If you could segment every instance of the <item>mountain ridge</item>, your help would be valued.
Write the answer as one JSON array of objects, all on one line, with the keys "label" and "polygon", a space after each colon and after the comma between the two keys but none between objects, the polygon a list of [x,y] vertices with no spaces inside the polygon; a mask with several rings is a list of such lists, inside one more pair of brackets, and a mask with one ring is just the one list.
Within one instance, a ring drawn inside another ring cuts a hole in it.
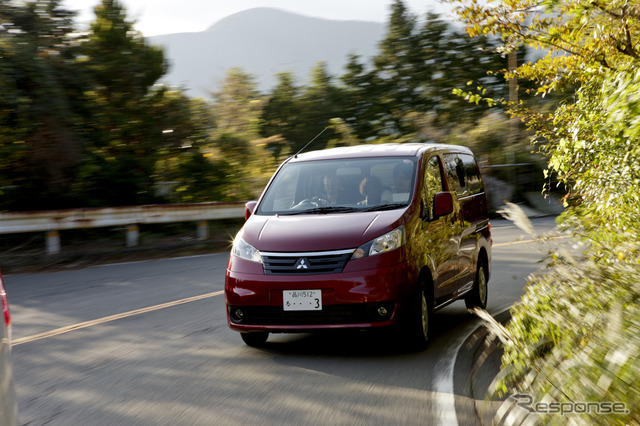
[{"label": "mountain ridge", "polygon": [[365,61],[376,54],[379,41],[384,37],[385,24],[362,21],[341,21],[307,16],[272,8],[254,8],[234,14],[220,20],[202,32],[168,34],[149,37],[148,41],[154,45],[162,45],[170,64],[169,72],[161,80],[172,86],[183,87],[190,96],[207,97],[218,89],[228,70],[234,67],[240,67],[246,72],[254,76],[259,91],[268,92],[277,82],[277,73],[292,71],[298,84],[305,84],[314,66],[324,61],[330,74],[337,77],[343,73],[350,53],[357,54]]}]

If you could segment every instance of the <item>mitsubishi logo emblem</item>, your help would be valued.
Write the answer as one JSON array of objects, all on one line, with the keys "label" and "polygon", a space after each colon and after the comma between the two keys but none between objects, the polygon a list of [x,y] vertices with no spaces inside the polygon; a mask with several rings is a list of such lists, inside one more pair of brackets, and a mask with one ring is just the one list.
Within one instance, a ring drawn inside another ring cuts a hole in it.
[{"label": "mitsubishi logo emblem", "polygon": [[295,267],[297,270],[304,269],[308,269],[309,267],[309,265],[308,260],[304,258],[301,258],[296,262]]}]

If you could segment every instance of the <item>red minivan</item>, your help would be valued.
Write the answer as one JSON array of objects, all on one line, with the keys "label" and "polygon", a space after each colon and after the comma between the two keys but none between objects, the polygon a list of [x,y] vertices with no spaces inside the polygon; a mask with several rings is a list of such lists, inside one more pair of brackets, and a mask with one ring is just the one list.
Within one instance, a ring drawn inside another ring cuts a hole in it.
[{"label": "red minivan", "polygon": [[431,313],[458,299],[463,299],[468,307],[486,307],[491,260],[491,238],[486,196],[479,168],[471,151],[462,146],[415,143],[343,147],[298,154],[286,160],[277,170],[258,201],[246,203],[246,222],[234,240],[226,272],[225,293],[229,326],[240,333],[246,345],[257,346],[265,343],[270,333],[288,333],[350,328],[359,329],[400,326],[416,346],[425,347],[428,340]]}]

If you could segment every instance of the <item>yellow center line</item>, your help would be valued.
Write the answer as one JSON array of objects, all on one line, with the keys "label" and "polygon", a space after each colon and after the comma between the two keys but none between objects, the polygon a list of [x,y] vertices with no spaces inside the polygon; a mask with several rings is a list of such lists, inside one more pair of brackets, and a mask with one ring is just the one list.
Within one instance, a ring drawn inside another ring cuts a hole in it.
[{"label": "yellow center line", "polygon": [[214,292],[191,297],[170,302],[126,312],[105,317],[89,321],[79,323],[45,332],[22,338],[13,340],[12,346],[16,346],[21,344],[51,337],[67,333],[73,331],[93,326],[110,322],[129,317],[167,308],[176,306],[221,295],[225,292],[222,290]]}]

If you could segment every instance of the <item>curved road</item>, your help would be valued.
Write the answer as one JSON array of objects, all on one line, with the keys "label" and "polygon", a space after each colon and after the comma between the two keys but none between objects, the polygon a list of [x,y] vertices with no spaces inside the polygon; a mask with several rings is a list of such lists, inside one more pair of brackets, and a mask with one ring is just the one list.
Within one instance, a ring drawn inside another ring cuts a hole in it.
[{"label": "curved road", "polygon": [[[238,335],[227,328],[223,293],[224,274],[228,253],[112,265],[44,274],[6,275],[5,281],[13,313],[13,357],[21,423],[31,425],[124,425],[369,424],[479,424],[474,410],[455,410],[469,398],[456,390],[470,379],[453,368],[464,340],[478,327],[481,321],[467,313],[460,301],[435,314],[436,326],[432,342],[425,352],[406,352],[391,334],[352,332],[311,335],[272,335],[264,349],[246,347]],[[526,276],[536,269],[547,248],[505,221],[494,221],[493,275],[489,284],[489,312],[496,314],[505,310],[521,297]],[[546,233],[554,229],[553,217],[533,220],[537,232]]]}]

